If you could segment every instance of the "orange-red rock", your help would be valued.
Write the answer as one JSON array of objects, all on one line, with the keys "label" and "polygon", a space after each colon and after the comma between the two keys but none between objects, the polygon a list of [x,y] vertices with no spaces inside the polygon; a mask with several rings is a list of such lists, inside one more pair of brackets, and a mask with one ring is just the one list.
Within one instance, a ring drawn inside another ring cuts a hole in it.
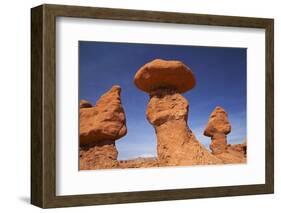
[{"label": "orange-red rock", "polygon": [[119,86],[113,86],[110,90],[100,97],[95,106],[91,107],[90,103],[84,100],[80,101],[80,169],[98,169],[113,168],[118,166],[117,155],[118,157],[118,152],[115,146],[115,140],[116,140],[124,136],[127,132],[125,114],[122,106],[120,97],[121,89]]},{"label": "orange-red rock", "polygon": [[245,158],[247,155],[247,145],[246,140],[244,143],[240,144],[233,144],[229,145],[229,149],[232,149],[233,151],[240,152]]},{"label": "orange-red rock", "polygon": [[137,87],[141,90],[149,93],[158,88],[172,88],[177,89],[178,92],[183,93],[191,89],[195,86],[195,78],[190,68],[186,66],[186,65],[179,61],[168,61],[160,59],[156,59],[146,64],[139,69],[135,75],[134,82]]},{"label": "orange-red rock", "polygon": [[247,151],[246,153],[247,148],[246,144],[229,144],[228,143],[227,148],[224,152],[214,155],[218,158],[221,159],[224,164],[233,164],[242,163],[246,163],[247,159]]},{"label": "orange-red rock", "polygon": [[138,70],[135,75],[134,82],[137,87],[142,90],[149,93],[150,99],[147,108],[146,115],[148,120],[153,126],[155,130],[157,138],[157,148],[158,162],[160,166],[190,165],[207,164],[213,164],[222,163],[219,159],[209,153],[208,150],[201,145],[187,125],[187,120],[189,104],[185,98],[180,93],[186,92],[194,87],[196,82],[193,73],[186,65],[179,61],[168,61],[157,59],[146,64]]},{"label": "orange-red rock", "polygon": [[147,108],[146,115],[149,122],[154,126],[157,137],[157,152],[159,165],[164,166],[192,165],[207,164],[217,164],[222,162],[219,159],[209,153],[205,147],[201,145],[187,125],[187,120],[189,105],[186,99],[179,93],[175,90],[166,88],[166,89],[161,88],[150,94],[151,96]]},{"label": "orange-red rock", "polygon": [[214,111],[211,114],[208,123],[204,132],[205,137],[206,136],[211,137],[212,142],[211,140],[210,149],[212,150],[212,154],[219,158],[223,163],[228,164],[241,163],[245,163],[246,161],[246,151],[247,147],[245,142],[245,144],[233,144],[231,145],[227,143],[227,136],[231,131],[231,126],[226,112],[223,108],[219,107],[216,107]]},{"label": "orange-red rock", "polygon": [[210,137],[211,137],[212,142],[210,146],[210,150],[211,149],[213,154],[218,154],[224,152],[227,148],[227,144],[226,135],[230,133],[231,129],[231,127],[227,114],[223,108],[221,107],[216,107],[209,117],[209,120],[207,125],[204,131],[204,135]]},{"label": "orange-red rock", "polygon": [[101,141],[101,142],[93,144],[86,145],[80,147],[80,167],[79,165],[80,170],[99,169],[115,168],[119,166],[119,164],[117,160],[118,152],[116,148],[115,143],[114,141]]},{"label": "orange-red rock", "polygon": [[227,114],[223,108],[217,106],[212,113],[205,130],[203,134],[211,138],[211,153],[198,141],[188,125],[189,102],[180,94],[193,88],[196,82],[192,71],[180,61],[168,61],[157,59],[146,64],[136,72],[134,81],[136,86],[140,89],[149,93],[150,97],[146,112],[147,119],[154,127],[157,138],[157,158],[139,158],[128,160],[117,161],[118,152],[115,145],[115,140],[119,139],[127,133],[125,113],[121,103],[120,94],[122,89],[118,86],[113,86],[109,91],[102,95],[95,105],[85,100],[81,100],[80,105],[80,169],[132,168],[140,168],[166,166],[180,166],[195,165],[241,163],[245,163],[247,155],[247,144],[227,144],[227,136],[231,131],[231,126]]},{"label": "orange-red rock", "polygon": [[156,158],[144,158],[140,157],[138,158],[137,158],[129,160],[122,160],[118,161],[119,165],[119,168],[143,168],[158,167],[159,165],[159,164]]},{"label": "orange-red rock", "polygon": [[84,100],[80,100],[80,108],[88,108],[92,107],[92,104],[88,101]]},{"label": "orange-red rock", "polygon": [[124,136],[127,132],[126,124],[126,120],[124,110],[122,106],[120,97],[121,89],[119,86],[113,86],[110,90],[100,97],[95,106],[86,108],[80,108],[80,145],[91,144],[96,143],[102,141],[114,141]]}]

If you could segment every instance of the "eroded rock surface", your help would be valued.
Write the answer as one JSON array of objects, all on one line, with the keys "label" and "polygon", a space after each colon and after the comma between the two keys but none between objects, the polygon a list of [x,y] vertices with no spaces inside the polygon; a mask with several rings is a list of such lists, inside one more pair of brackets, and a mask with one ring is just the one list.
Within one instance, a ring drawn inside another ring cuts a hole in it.
[{"label": "eroded rock surface", "polygon": [[147,107],[146,114],[148,121],[154,126],[157,137],[157,150],[159,165],[165,165],[172,166],[181,165],[215,164],[222,162],[214,156],[210,154],[206,148],[200,144],[188,126],[187,121],[189,106],[188,101],[179,93],[173,89],[165,89],[161,88],[151,93],[151,97]]},{"label": "eroded rock surface", "polygon": [[124,136],[127,132],[126,124],[126,120],[124,110],[122,106],[120,97],[121,89],[119,86],[113,86],[111,89],[100,97],[95,106],[92,106],[88,101],[82,100],[80,103],[80,169],[112,168],[116,167],[118,166],[117,155],[118,157],[118,152],[115,146],[115,140],[116,140]]},{"label": "eroded rock surface", "polygon": [[92,105],[89,101],[85,100],[80,100],[80,108],[91,108],[92,106]]},{"label": "eroded rock surface", "polygon": [[210,150],[211,148],[213,154],[218,154],[224,152],[227,148],[227,142],[226,135],[230,133],[231,131],[231,127],[227,114],[223,108],[221,107],[216,107],[209,117],[209,120],[207,126],[204,131],[204,135],[210,137],[211,137],[212,143],[211,141]]},{"label": "eroded rock surface", "polygon": [[157,157],[149,158],[137,158],[129,160],[117,160],[118,154],[115,144],[116,140],[122,137],[127,133],[125,113],[120,98],[121,88],[118,86],[113,86],[109,91],[102,95],[95,105],[85,100],[80,100],[80,169],[132,168],[140,168],[170,166],[205,165],[210,164],[245,163],[247,155],[247,144],[227,144],[227,136],[231,131],[231,126],[227,114],[224,109],[217,106],[210,116],[204,135],[211,137],[212,142],[210,146],[211,152],[207,149],[198,141],[188,125],[189,103],[182,94],[183,93],[194,88],[196,81],[191,69],[179,61],[168,61],[157,59],[146,64],[139,69],[136,74],[134,80],[135,85],[141,90],[148,93],[150,98],[147,106],[146,115],[148,121],[154,127],[157,139]]},{"label": "eroded rock surface", "polygon": [[181,62],[179,61],[168,61],[160,59],[156,59],[141,67],[135,75],[134,82],[137,87],[141,90],[149,93],[156,89],[161,88],[175,88],[181,93],[185,92],[191,89],[195,86],[196,81],[191,69]]},{"label": "eroded rock surface", "polygon": [[246,140],[244,143],[240,144],[236,144],[228,145],[229,149],[231,149],[237,152],[240,152],[245,158],[247,155],[247,145]]},{"label": "eroded rock surface", "polygon": [[137,87],[142,90],[149,93],[150,99],[147,108],[146,115],[148,120],[154,127],[157,137],[157,152],[159,165],[164,166],[187,165],[210,164],[222,163],[219,159],[209,153],[209,151],[201,145],[189,128],[187,122],[189,105],[188,101],[180,94],[191,89],[195,86],[195,78],[191,70],[180,61],[167,61],[157,59],[141,67],[136,74],[134,81]]},{"label": "eroded rock surface", "polygon": [[118,152],[115,145],[115,141],[102,141],[97,143],[84,145],[85,146],[80,147],[79,153],[80,155],[80,170],[98,169],[117,168],[118,166],[117,155],[118,157]]},{"label": "eroded rock surface", "polygon": [[113,86],[109,91],[102,95],[98,101],[97,101],[95,106],[91,107],[84,108],[80,108],[80,145],[92,144],[96,142],[103,141],[114,141],[124,136],[127,132],[126,124],[126,120],[124,110],[122,106],[120,97],[121,89],[119,86]]},{"label": "eroded rock surface", "polygon": [[216,156],[217,158],[221,159],[223,163],[245,163],[246,161],[246,148],[247,150],[246,144],[235,144],[231,145],[227,143],[227,136],[231,131],[231,126],[226,111],[221,107],[216,107],[209,117],[209,120],[205,130],[204,133],[205,136],[211,137],[211,141],[210,148],[212,150],[212,154]]},{"label": "eroded rock surface", "polygon": [[119,167],[122,168],[144,168],[159,167],[159,164],[157,159],[155,158],[144,158],[140,157],[138,158],[127,160],[120,160],[119,163]]}]

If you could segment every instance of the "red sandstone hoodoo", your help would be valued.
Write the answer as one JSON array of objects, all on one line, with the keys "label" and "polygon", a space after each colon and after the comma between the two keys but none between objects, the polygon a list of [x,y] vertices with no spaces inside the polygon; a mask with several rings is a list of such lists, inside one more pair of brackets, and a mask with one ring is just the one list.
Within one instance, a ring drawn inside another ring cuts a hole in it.
[{"label": "red sandstone hoodoo", "polygon": [[169,61],[157,59],[144,65],[136,72],[134,80],[135,85],[141,90],[148,93],[150,97],[147,107],[146,114],[147,119],[154,128],[157,138],[157,158],[139,158],[122,161],[117,160],[118,152],[115,145],[115,141],[124,136],[127,132],[125,113],[122,105],[120,96],[121,90],[120,86],[114,86],[100,98],[94,106],[89,102],[85,100],[80,100],[80,169],[132,168],[137,168],[167,166],[176,166],[237,163],[246,163],[247,147],[246,143],[233,145],[227,144],[227,136],[231,131],[231,127],[226,111],[221,107],[216,107],[210,116],[204,135],[210,137],[212,141],[210,147],[211,153],[198,141],[188,125],[189,102],[181,94],[190,90],[195,87],[196,81],[191,69],[179,61]]},{"label": "red sandstone hoodoo", "polygon": [[227,136],[231,131],[231,126],[226,111],[221,107],[216,107],[209,117],[209,120],[206,127],[204,131],[204,135],[210,137],[211,137],[211,141],[210,148],[212,150],[212,154],[223,161],[223,163],[245,163],[246,161],[246,143],[244,144],[239,144],[231,145],[227,143]]},{"label": "red sandstone hoodoo", "polygon": [[113,86],[110,90],[100,97],[95,106],[93,106],[88,102],[84,100],[80,101],[80,169],[108,168],[117,167],[118,163],[117,158],[118,152],[115,146],[115,140],[116,140],[126,135],[127,131],[126,124],[126,120],[124,110],[122,106],[120,96],[121,90],[120,86]]},{"label": "red sandstone hoodoo", "polygon": [[196,81],[191,69],[179,61],[169,61],[157,59],[146,64],[137,71],[134,81],[135,85],[141,90],[149,93],[150,99],[147,108],[146,114],[148,121],[154,126],[157,137],[157,152],[159,164],[163,166],[188,165],[209,164],[216,164],[221,163],[221,160],[212,155],[207,149],[202,146],[188,126],[187,122],[189,106],[188,101],[180,94],[192,89],[195,85]]},{"label": "red sandstone hoodoo", "polygon": [[231,131],[231,127],[227,114],[223,108],[221,107],[216,107],[215,109],[210,116],[207,126],[204,132],[205,137],[206,136],[211,137],[212,141],[210,148],[211,149],[213,154],[219,154],[226,151],[227,147],[227,142],[226,135],[230,133]]}]

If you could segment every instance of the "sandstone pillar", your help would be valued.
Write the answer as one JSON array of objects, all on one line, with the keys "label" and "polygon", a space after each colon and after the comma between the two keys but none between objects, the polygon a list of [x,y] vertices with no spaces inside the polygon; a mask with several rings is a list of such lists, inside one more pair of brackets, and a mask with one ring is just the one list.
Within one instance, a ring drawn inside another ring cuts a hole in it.
[{"label": "sandstone pillar", "polygon": [[188,126],[187,121],[188,116],[189,102],[180,94],[192,89],[195,85],[195,79],[191,70],[180,61],[168,61],[157,59],[145,65],[139,69],[135,76],[135,85],[140,89],[150,94],[150,99],[147,108],[146,115],[148,120],[154,127],[157,137],[157,151],[159,164],[164,166],[185,165],[210,164],[220,163],[221,161],[214,156],[211,155],[198,141]]},{"label": "sandstone pillar", "polygon": [[226,111],[221,107],[216,107],[213,112],[212,112],[208,121],[208,123],[204,131],[204,135],[210,137],[211,137],[211,141],[210,148],[212,152],[212,154],[218,158],[223,161],[222,162],[226,164],[239,163],[245,163],[246,161],[246,151],[247,147],[245,142],[245,144],[228,144],[227,141],[227,136],[231,131],[231,126]]},{"label": "sandstone pillar", "polygon": [[115,146],[115,140],[116,140],[124,136],[127,132],[126,124],[126,120],[124,110],[122,106],[120,97],[121,89],[119,86],[113,86],[110,90],[100,97],[95,106],[93,106],[88,102],[84,100],[80,101],[80,169],[90,169],[113,168],[118,166],[117,155],[118,157],[118,152]]},{"label": "sandstone pillar", "polygon": [[211,137],[212,143],[211,141],[210,150],[211,148],[213,154],[219,154],[225,152],[227,149],[227,142],[226,135],[230,133],[231,131],[231,126],[229,122],[227,114],[223,108],[221,107],[216,107],[212,113],[211,113],[207,126],[204,131],[204,135],[210,137]]}]

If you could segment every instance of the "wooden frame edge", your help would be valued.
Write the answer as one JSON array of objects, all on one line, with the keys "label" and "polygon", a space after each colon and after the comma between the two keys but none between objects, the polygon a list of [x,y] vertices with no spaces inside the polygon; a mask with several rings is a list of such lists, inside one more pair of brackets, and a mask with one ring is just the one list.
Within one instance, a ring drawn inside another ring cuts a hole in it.
[{"label": "wooden frame edge", "polygon": [[43,207],[43,198],[44,200],[43,191],[43,172],[42,164],[43,154],[42,143],[43,145],[42,136],[42,84],[42,72],[43,54],[42,56],[43,48],[43,9],[42,5],[32,9],[31,12],[31,203],[37,206]]},{"label": "wooden frame edge", "polygon": [[266,78],[266,115],[265,119],[266,129],[266,134],[265,138],[266,144],[266,169],[265,167],[266,175],[266,184],[270,193],[274,193],[274,19],[270,19],[265,29],[266,30],[265,34],[266,44],[266,59],[265,57],[266,65],[266,74],[265,72]]}]

